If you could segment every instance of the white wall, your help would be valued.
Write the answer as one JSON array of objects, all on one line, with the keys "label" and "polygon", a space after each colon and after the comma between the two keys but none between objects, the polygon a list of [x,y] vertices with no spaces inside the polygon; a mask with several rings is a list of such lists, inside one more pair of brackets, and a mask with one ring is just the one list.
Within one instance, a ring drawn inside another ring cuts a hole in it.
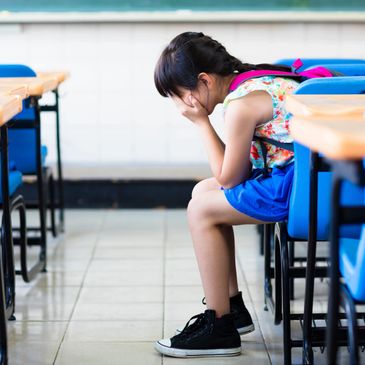
[{"label": "white wall", "polygon": [[[203,31],[222,42],[232,54],[250,63],[271,62],[283,57],[354,57],[365,58],[365,23],[329,23],[325,24],[311,23],[252,23],[248,24],[200,23],[153,24],[133,23],[105,24],[55,24],[0,25],[0,63],[25,63],[39,70],[65,69],[70,71],[72,76],[61,89],[61,113],[63,158],[67,177],[75,178],[112,177],[157,177],[167,175],[186,177],[206,174],[206,157],[193,126],[177,114],[171,102],[156,93],[153,82],[153,71],[155,63],[164,46],[177,34],[185,30]],[[49,160],[54,162],[54,127],[48,115],[42,124],[44,138],[50,150]],[[220,108],[213,116],[214,124],[220,132],[222,128],[221,112]]]}]

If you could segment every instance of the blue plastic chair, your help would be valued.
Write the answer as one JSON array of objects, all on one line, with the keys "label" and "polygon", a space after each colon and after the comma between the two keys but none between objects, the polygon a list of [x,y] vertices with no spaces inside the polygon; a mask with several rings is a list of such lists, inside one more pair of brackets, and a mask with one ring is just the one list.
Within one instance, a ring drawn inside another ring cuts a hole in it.
[{"label": "blue plastic chair", "polygon": [[[331,264],[329,268],[329,284],[327,328],[326,334],[327,346],[327,364],[336,365],[337,361],[337,348],[339,344],[338,340],[344,337],[344,332],[340,336],[340,331],[344,331],[343,327],[338,325],[340,316],[339,311],[340,306],[344,309],[347,322],[346,335],[349,353],[348,364],[353,365],[359,365],[359,346],[365,346],[365,326],[358,323],[358,318],[364,318],[365,312],[357,313],[356,304],[365,304],[365,223],[365,196],[362,201],[361,208],[344,205],[341,200],[344,182],[349,179],[362,188],[365,195],[365,161],[354,160],[356,161],[331,161],[332,168],[336,171],[332,183],[331,205],[332,215],[330,251]],[[340,227],[351,222],[357,222],[362,224],[358,237],[353,238],[343,237]],[[346,208],[346,214],[342,214],[344,208]],[[340,283],[340,274],[344,279]]]},{"label": "blue plastic chair", "polygon": [[[303,61],[303,66],[298,69],[300,71],[304,70],[304,69],[318,65],[322,65],[327,64],[327,65],[336,64],[365,64],[365,60],[359,59],[353,59],[343,58],[345,59],[337,58],[301,58],[302,63]],[[275,64],[281,65],[285,65],[290,67],[296,59],[294,58],[286,58],[284,59],[280,59],[275,62]]]},{"label": "blue plastic chair", "polygon": [[[9,152],[10,160],[14,162],[20,171],[25,174],[35,174],[37,170],[36,149],[37,151],[36,140],[36,129],[9,129]],[[36,77],[36,73],[28,66],[19,64],[0,64],[0,77]],[[23,101],[23,111],[17,115],[13,120],[20,121],[35,121],[36,117],[36,107],[30,105],[30,100],[28,99]],[[47,149],[45,145],[41,147],[42,166],[44,166],[47,154]],[[26,150],[30,153],[25,154],[21,152]]]},{"label": "blue plastic chair", "polygon": [[[30,279],[34,277],[36,273],[45,269],[46,265],[47,227],[46,221],[47,203],[47,191],[49,185],[51,206],[52,228],[54,228],[54,223],[53,178],[50,170],[45,165],[45,161],[47,152],[47,148],[41,145],[40,116],[38,102],[36,98],[29,98],[23,101],[23,111],[15,117],[13,125],[9,130],[9,158],[17,167],[20,172],[27,175],[34,175],[37,177],[36,181],[38,196],[36,207],[39,211],[40,221],[40,226],[34,229],[41,234],[37,237],[29,237],[28,242],[40,246],[40,253],[38,263],[27,273],[27,278]],[[36,73],[30,68],[24,65],[0,65],[0,77],[36,77]]]},{"label": "blue plastic chair", "polygon": [[[275,224],[275,258],[276,316],[279,316],[278,311],[282,308],[284,348],[284,364],[291,364],[291,348],[304,345],[299,342],[294,342],[291,338],[291,331],[290,327],[291,319],[298,319],[300,316],[292,316],[290,312],[290,288],[293,277],[303,277],[304,268],[294,267],[290,257],[290,243],[297,241],[307,241],[309,237],[310,167],[310,153],[309,149],[295,142],[294,146],[295,156],[293,186],[290,200],[288,221]],[[302,83],[294,93],[298,94],[357,94],[365,92],[365,77],[338,77],[334,78],[312,79]],[[318,191],[317,214],[314,220],[317,225],[317,232],[316,241],[329,241],[330,207],[331,172],[318,172]],[[361,205],[365,195],[361,189],[347,182],[344,187],[344,193],[342,199],[343,204],[350,205]],[[358,237],[360,230],[359,225],[345,226],[341,234],[346,237]],[[327,277],[326,267],[317,268],[315,274],[313,268],[313,277]]]}]

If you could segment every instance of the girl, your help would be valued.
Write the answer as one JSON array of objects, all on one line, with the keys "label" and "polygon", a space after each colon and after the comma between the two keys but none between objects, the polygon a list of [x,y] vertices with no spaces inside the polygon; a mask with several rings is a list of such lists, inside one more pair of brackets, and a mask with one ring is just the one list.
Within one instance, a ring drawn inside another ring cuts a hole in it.
[{"label": "girl", "polygon": [[[193,190],[191,200],[188,206],[188,220],[205,295],[207,310],[191,318],[196,320],[192,323],[188,322],[182,331],[170,339],[156,341],[155,348],[163,354],[177,357],[200,356],[228,356],[241,354],[240,334],[247,333],[254,329],[251,317],[244,304],[237,282],[233,225],[248,224],[259,224],[284,220],[288,213],[288,204],[293,174],[293,152],[266,142],[252,141],[254,137],[264,137],[281,142],[292,142],[289,132],[289,116],[284,107],[284,97],[295,90],[298,84],[294,79],[270,76],[261,77],[248,80],[237,86],[237,74],[248,71],[264,69],[290,71],[289,67],[264,64],[260,65],[245,64],[229,54],[221,44],[202,33],[186,32],[174,38],[162,53],[156,67],[154,77],[157,90],[163,97],[171,97],[181,114],[193,122],[201,136],[206,149],[213,177],[199,182]],[[210,123],[209,116],[219,103],[223,103],[226,134],[226,144],[222,142]]]}]

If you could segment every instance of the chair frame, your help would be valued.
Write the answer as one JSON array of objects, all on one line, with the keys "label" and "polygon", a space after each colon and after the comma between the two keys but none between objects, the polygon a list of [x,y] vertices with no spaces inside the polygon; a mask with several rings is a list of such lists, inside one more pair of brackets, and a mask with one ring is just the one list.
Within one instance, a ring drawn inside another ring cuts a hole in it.
[{"label": "chair frame", "polygon": [[[350,364],[354,365],[358,364],[358,345],[365,345],[365,326],[357,326],[357,317],[363,317],[364,313],[356,313],[356,303],[345,285],[340,284],[339,257],[339,249],[340,227],[344,224],[361,224],[365,223],[365,205],[361,206],[342,206],[340,199],[344,180],[348,180],[353,183],[363,187],[365,186],[365,171],[362,164],[362,160],[359,161],[341,161],[331,162],[333,169],[331,205],[332,209],[331,224],[330,254],[331,262],[329,270],[330,284],[329,292],[328,309],[327,346],[327,358],[328,364],[335,365],[337,360],[337,350],[338,346],[348,345],[350,350]],[[338,327],[339,311],[340,306],[345,309],[346,317],[348,324],[348,343],[344,344],[341,334],[341,328]]]}]

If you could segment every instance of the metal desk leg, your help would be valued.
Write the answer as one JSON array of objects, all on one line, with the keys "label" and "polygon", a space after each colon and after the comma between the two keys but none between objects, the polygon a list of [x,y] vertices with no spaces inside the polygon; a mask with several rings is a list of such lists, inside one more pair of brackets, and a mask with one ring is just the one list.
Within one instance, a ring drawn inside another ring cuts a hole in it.
[{"label": "metal desk leg", "polygon": [[305,294],[304,311],[303,324],[303,364],[313,364],[312,333],[312,320],[313,306],[314,284],[315,277],[314,276],[316,260],[317,230],[318,181],[319,159],[318,153],[311,152],[310,171],[310,195],[309,218],[309,232],[307,252],[307,262],[306,273]]},{"label": "metal desk leg", "polygon": [[330,238],[330,264],[329,273],[330,279],[329,290],[328,313],[328,321],[326,334],[327,346],[327,356],[328,364],[336,364],[338,335],[337,331],[338,327],[339,293],[340,288],[339,277],[339,238],[340,216],[340,199],[342,180],[333,173],[332,192],[332,210]]}]

